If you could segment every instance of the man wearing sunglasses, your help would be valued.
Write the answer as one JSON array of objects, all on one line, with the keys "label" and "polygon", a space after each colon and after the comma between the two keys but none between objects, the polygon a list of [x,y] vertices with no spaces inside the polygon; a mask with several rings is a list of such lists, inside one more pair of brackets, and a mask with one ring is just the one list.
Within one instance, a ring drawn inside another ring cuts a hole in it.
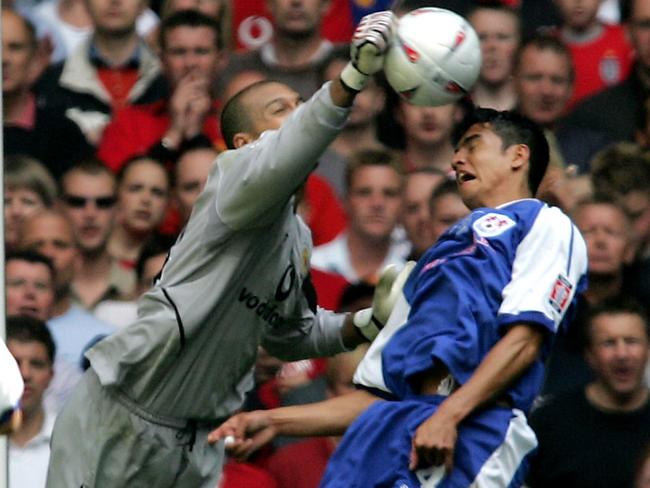
[{"label": "man wearing sunglasses", "polygon": [[62,207],[71,224],[79,250],[79,256],[75,264],[75,271],[72,283],[72,291],[75,301],[88,310],[93,310],[101,301],[131,297],[135,287],[135,273],[122,267],[108,252],[107,243],[115,222],[116,212],[116,186],[115,175],[99,160],[87,160],[70,168],[62,177]]}]

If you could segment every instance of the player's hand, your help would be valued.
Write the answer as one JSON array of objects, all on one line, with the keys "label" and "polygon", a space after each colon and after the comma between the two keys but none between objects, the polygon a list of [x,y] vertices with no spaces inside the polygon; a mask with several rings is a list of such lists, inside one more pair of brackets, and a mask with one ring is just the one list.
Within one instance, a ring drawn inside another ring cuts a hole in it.
[{"label": "player's hand", "polygon": [[440,409],[416,429],[415,435],[412,440],[412,446],[410,456],[409,468],[412,470],[427,468],[431,466],[439,466],[444,465],[446,473],[449,473],[453,467],[453,463],[454,451],[457,438],[457,426],[454,420],[446,417]]},{"label": "player's hand", "polygon": [[272,424],[267,411],[261,410],[260,411],[246,412],[240,413],[233,416],[208,435],[208,441],[211,445],[223,439],[228,438],[225,447],[228,454],[238,460],[244,460],[257,450],[275,438],[277,432],[275,428]]},{"label": "player's hand", "polygon": [[398,299],[402,292],[403,287],[416,263],[413,261],[408,261],[399,273],[395,265],[390,265],[385,268],[380,277],[375,289],[371,308],[361,310],[355,313],[353,321],[355,325],[368,340],[372,341],[387,322],[390,315]]},{"label": "player's hand", "polygon": [[352,90],[359,91],[364,87],[369,76],[374,74],[382,69],[384,62],[384,56],[392,40],[397,23],[397,19],[391,11],[384,11],[370,14],[362,18],[355,31],[351,43],[350,62],[344,69],[341,75],[342,82]]}]

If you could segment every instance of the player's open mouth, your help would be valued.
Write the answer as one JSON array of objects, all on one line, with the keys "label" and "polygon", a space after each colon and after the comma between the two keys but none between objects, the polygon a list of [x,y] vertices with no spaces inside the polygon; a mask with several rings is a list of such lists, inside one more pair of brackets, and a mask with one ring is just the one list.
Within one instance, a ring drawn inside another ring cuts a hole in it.
[{"label": "player's open mouth", "polygon": [[457,181],[459,184],[476,179],[476,177],[472,174],[461,171],[457,172]]}]

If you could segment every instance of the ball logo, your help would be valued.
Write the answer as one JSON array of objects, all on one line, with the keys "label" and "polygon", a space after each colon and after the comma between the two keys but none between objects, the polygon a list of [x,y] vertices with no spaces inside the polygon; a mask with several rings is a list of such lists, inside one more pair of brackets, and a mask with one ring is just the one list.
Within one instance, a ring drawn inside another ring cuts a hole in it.
[{"label": "ball logo", "polygon": [[465,91],[460,85],[455,82],[449,80],[445,86],[445,90],[451,93],[461,93]]},{"label": "ball logo", "polygon": [[462,44],[466,37],[466,34],[464,30],[461,30],[457,32],[452,50],[456,49]]},{"label": "ball logo", "polygon": [[420,56],[420,54],[414,49],[405,43],[402,43],[403,48],[406,55],[410,61],[411,63],[415,63],[419,60]]},{"label": "ball logo", "polygon": [[296,272],[293,264],[290,264],[285,271],[276,289],[275,294],[275,300],[279,302],[286,300],[288,298],[293,287],[296,279]]}]

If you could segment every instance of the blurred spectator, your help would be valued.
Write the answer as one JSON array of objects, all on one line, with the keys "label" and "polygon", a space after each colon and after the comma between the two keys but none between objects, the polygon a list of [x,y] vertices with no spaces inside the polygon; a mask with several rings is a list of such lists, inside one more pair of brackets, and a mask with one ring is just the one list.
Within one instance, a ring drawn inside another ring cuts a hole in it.
[{"label": "blurred spectator", "polygon": [[451,180],[447,180],[434,189],[429,201],[430,216],[432,231],[432,239],[434,244],[446,230],[460,220],[469,214],[469,210],[463,202],[460,196],[456,182]]},{"label": "blurred spectator", "polygon": [[166,260],[173,242],[172,238],[165,236],[156,236],[146,241],[135,264],[135,273],[137,280],[136,292],[128,299],[111,299],[102,301],[95,309],[93,313],[100,320],[111,324],[118,328],[124,327],[135,321],[137,317],[137,302],[140,296],[151,288],[156,278],[160,273]]},{"label": "blurred spectator", "polygon": [[[214,19],[219,25],[219,44],[223,50],[227,53],[231,51],[232,43],[232,6],[230,0],[163,0],[160,10],[161,19],[166,19],[178,11],[185,10],[195,10],[205,15]],[[149,35],[150,43],[159,49],[159,33],[157,29]]]},{"label": "blurred spectator", "polygon": [[510,110],[515,107],[517,98],[512,78],[513,72],[514,56],[520,42],[521,32],[519,15],[517,11],[503,2],[496,0],[482,2],[467,13],[467,18],[476,31],[481,42],[482,62],[479,78],[472,91],[473,102],[478,106],[500,110]]},{"label": "blurred spectator", "polygon": [[14,252],[7,255],[5,264],[6,308],[7,315],[23,315],[33,317],[44,321],[52,316],[55,297],[54,292],[55,288],[54,283],[55,272],[51,260],[43,255],[32,252]]},{"label": "blurred spectator", "polygon": [[94,33],[62,62],[48,69],[39,83],[38,94],[47,106],[61,107],[65,112],[66,116],[75,122],[92,145],[97,145],[107,124],[118,111],[129,105],[147,103],[161,98],[164,94],[164,88],[160,73],[159,61],[136,32],[136,19],[145,7],[145,0],[121,0],[117,2],[106,0],[86,0],[85,4],[94,25]]},{"label": "blurred spectator", "polygon": [[269,78],[286,84],[298,92],[304,99],[308,99],[321,85],[321,70],[333,47],[332,43],[321,36],[321,26],[323,18],[330,5],[329,0],[302,0],[298,1],[282,0],[269,0],[267,4],[273,19],[273,38],[258,49],[245,53],[233,54],[220,82],[221,88],[235,75],[241,71],[260,71]]},{"label": "blurred spectator", "polygon": [[160,161],[146,157],[137,157],[127,162],[121,169],[118,176],[117,193],[117,202],[118,220],[112,231],[108,244],[108,252],[125,268],[132,269],[146,240],[155,234],[158,227],[163,220],[170,196],[170,179],[165,167]]},{"label": "blurred spectator", "polygon": [[178,153],[186,145],[196,144],[197,140],[204,140],[218,148],[223,147],[217,116],[219,104],[215,97],[214,84],[219,75],[222,58],[219,31],[219,26],[214,19],[192,10],[183,10],[175,13],[161,23],[160,32],[161,58],[164,76],[170,95],[165,99],[146,105],[129,107],[119,113],[105,131],[97,155],[116,173],[126,161],[135,156],[147,155],[168,163],[175,161]]},{"label": "blurred spectator", "polygon": [[14,250],[19,241],[23,221],[28,217],[45,208],[51,207],[55,202],[57,194],[57,188],[56,183],[45,167],[37,161],[27,156],[15,155],[4,158],[4,224],[5,249],[9,251]]},{"label": "blurred spectator", "polygon": [[72,293],[75,301],[85,309],[92,310],[104,300],[131,297],[135,288],[135,276],[133,272],[124,268],[110,254],[107,247],[109,237],[114,227],[116,212],[116,180],[112,172],[98,160],[91,159],[74,166],[62,178],[62,208],[72,227],[78,251],[72,283]]},{"label": "blurred spectator", "polygon": [[62,112],[37,105],[32,86],[39,74],[40,64],[34,28],[28,21],[17,13],[3,7],[2,12],[3,127],[4,155],[25,154],[31,156],[43,163],[55,178],[59,177],[69,164],[91,154],[92,150],[76,125],[65,117]]},{"label": "blurred spectator", "polygon": [[297,192],[298,201],[297,212],[309,227],[312,234],[312,240],[314,247],[331,241],[339,235],[346,228],[346,213],[329,183],[323,178],[315,174],[310,174],[303,188]]},{"label": "blurred spectator", "polygon": [[[93,34],[93,20],[89,12],[86,0],[46,0],[39,3],[31,12],[39,34],[39,38],[48,43],[48,50],[51,51],[49,63],[58,63],[65,60],[69,56]],[[140,36],[146,37],[158,23],[158,17],[151,9],[146,8],[137,16],[136,31]]]},{"label": "blurred spectator", "polygon": [[[41,254],[27,251],[7,254],[5,267],[6,287],[6,312],[8,316],[15,315],[28,316],[45,322],[52,316],[55,298],[55,271],[51,260]],[[57,349],[54,365],[55,376],[46,392],[45,403],[47,410],[54,412],[58,410],[69,395],[81,376],[79,368],[77,363],[71,363],[62,357]],[[52,332],[51,323],[48,323],[48,329]]]},{"label": "blurred spectator", "polygon": [[633,260],[634,250],[631,223],[623,208],[615,202],[612,197],[598,195],[593,198],[579,203],[572,214],[576,225],[581,232],[587,245],[588,261],[588,287],[579,302],[576,316],[567,329],[558,334],[548,361],[546,377],[543,389],[544,394],[553,394],[581,387],[592,377],[582,354],[585,336],[584,332],[585,322],[584,318],[589,308],[597,305],[608,299],[619,296],[637,296],[636,291],[626,278],[625,267]]},{"label": "blurred spectator", "polygon": [[[384,108],[385,104],[385,92],[375,78],[369,80],[364,88],[355,98],[352,109],[343,129],[321,157],[315,172],[328,180],[340,198],[345,197],[345,180],[346,164],[348,159],[354,151],[361,148],[370,149],[379,149],[383,147],[377,137],[377,117]],[[349,60],[349,46],[334,49],[322,72],[324,80],[332,80],[338,76]]]},{"label": "blurred spectator", "polygon": [[552,398],[533,411],[530,417],[530,423],[536,433],[539,443],[536,456],[532,460],[529,482],[530,488],[557,486],[600,488],[633,486],[635,462],[650,440],[650,391],[643,381],[644,370],[649,357],[649,333],[647,316],[640,306],[625,300],[603,302],[589,314],[585,356],[596,378],[585,387]]},{"label": "blurred spectator", "polygon": [[650,0],[630,0],[622,3],[622,17],[627,24],[627,30],[635,55],[635,63],[629,76],[622,82],[612,87],[606,89],[578,104],[568,118],[571,123],[605,133],[615,141],[634,141],[636,122],[640,116],[641,110],[650,90],[650,77],[648,73],[650,69]]},{"label": "blurred spectator", "polygon": [[575,73],[575,80],[573,93],[568,103],[569,108],[573,107],[577,102],[606,88],[616,84],[628,77],[632,66],[633,52],[623,27],[617,24],[605,24],[596,16],[603,0],[582,0],[578,2],[574,0],[555,0],[559,12],[562,18],[562,23],[559,29],[559,36],[571,51]]},{"label": "blurred spectator", "polygon": [[362,150],[352,156],[349,163],[347,177],[348,188],[345,200],[345,206],[348,217],[348,230],[329,243],[316,247],[313,252],[311,263],[314,268],[341,275],[352,284],[362,280],[373,284],[382,269],[389,264],[403,265],[405,261],[404,257],[393,245],[391,235],[398,221],[401,210],[403,185],[400,160],[392,153],[384,150]]},{"label": "blurred spectator", "polygon": [[633,144],[621,143],[610,147],[599,154],[592,164],[592,179],[596,191],[606,193],[617,198],[628,214],[632,222],[636,251],[636,261],[633,268],[635,277],[633,287],[642,301],[650,301],[650,154]]},{"label": "blurred spectator", "polygon": [[26,316],[9,316],[7,320],[6,346],[17,361],[25,387],[21,400],[22,425],[10,435],[9,456],[9,488],[39,488],[45,486],[50,450],[49,445],[55,418],[54,414],[46,410],[43,403],[44,394],[54,375],[55,345],[45,323],[41,320]]},{"label": "blurred spectator", "polygon": [[395,119],[403,128],[405,144],[403,158],[405,169],[409,171],[427,167],[436,168],[446,174],[451,171],[451,163],[453,152],[451,137],[455,124],[459,122],[464,114],[458,104],[451,104],[434,107],[414,106],[400,98],[394,112]]},{"label": "blurred spectator", "polygon": [[176,162],[174,170],[174,185],[173,192],[175,201],[181,220],[181,226],[187,222],[191,213],[194,203],[203,190],[208,177],[209,172],[215,160],[218,153],[210,145],[191,148],[181,152]]},{"label": "blurred spectator", "polygon": [[423,168],[409,173],[405,176],[405,180],[401,221],[411,246],[409,260],[417,260],[435,241],[432,234],[432,226],[429,202],[435,188],[445,181],[445,174],[434,168]]},{"label": "blurred spectator", "polygon": [[74,274],[74,265],[78,252],[71,224],[60,210],[45,210],[27,220],[24,225],[23,238],[21,242],[21,248],[39,252],[51,259],[55,269],[55,301],[52,316],[47,322],[57,346],[57,357],[82,369],[83,354],[90,344],[114,331],[113,327],[98,320],[81,308],[73,304],[71,293],[71,284]]},{"label": "blurred spectator", "polygon": [[608,143],[609,139],[602,134],[586,129],[570,125],[562,121],[574,83],[574,74],[570,52],[562,42],[550,35],[541,34],[524,41],[517,55],[515,66],[515,83],[518,99],[518,111],[543,127],[550,146],[550,163],[552,167],[559,168],[573,167],[579,174],[588,173],[590,159]]}]

